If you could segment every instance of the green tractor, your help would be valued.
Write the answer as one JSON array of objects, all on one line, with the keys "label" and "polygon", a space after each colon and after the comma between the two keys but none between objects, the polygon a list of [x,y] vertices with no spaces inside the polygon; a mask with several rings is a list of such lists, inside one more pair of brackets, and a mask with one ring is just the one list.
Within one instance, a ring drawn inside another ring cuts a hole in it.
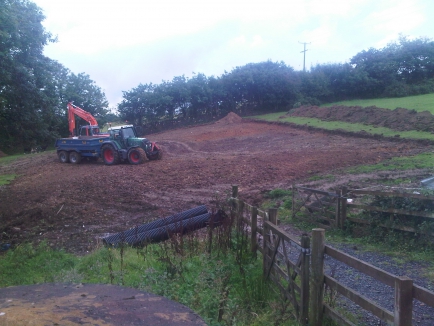
[{"label": "green tractor", "polygon": [[113,165],[127,161],[131,164],[140,164],[147,160],[156,160],[162,158],[162,150],[158,147],[156,143],[152,142],[145,138],[141,138],[137,137],[137,132],[133,125],[124,125],[122,126],[112,127],[108,129],[109,136],[109,140],[105,140],[101,148],[101,157],[106,165]]}]

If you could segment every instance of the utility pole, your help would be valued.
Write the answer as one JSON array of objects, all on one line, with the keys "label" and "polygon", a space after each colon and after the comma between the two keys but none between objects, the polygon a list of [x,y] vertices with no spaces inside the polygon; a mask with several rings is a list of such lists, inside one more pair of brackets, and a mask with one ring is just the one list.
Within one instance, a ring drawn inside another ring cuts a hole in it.
[{"label": "utility pole", "polygon": [[304,50],[299,53],[304,53],[303,64],[303,72],[305,72],[305,61],[306,53],[308,50],[306,49],[306,45],[311,43],[309,42],[310,43],[303,42],[299,42],[299,43],[304,45]]}]

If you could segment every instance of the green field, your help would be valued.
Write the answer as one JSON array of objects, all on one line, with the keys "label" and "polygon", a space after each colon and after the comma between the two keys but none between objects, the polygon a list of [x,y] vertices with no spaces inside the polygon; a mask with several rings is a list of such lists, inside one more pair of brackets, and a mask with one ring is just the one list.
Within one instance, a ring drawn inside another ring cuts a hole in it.
[{"label": "green field", "polygon": [[254,117],[261,120],[270,121],[288,122],[301,125],[305,125],[328,130],[335,130],[340,129],[352,132],[359,132],[364,131],[371,134],[380,135],[387,137],[398,137],[412,139],[423,139],[434,140],[434,134],[428,132],[408,131],[398,131],[383,127],[379,127],[357,123],[351,123],[339,121],[324,121],[316,118],[296,117],[284,116],[284,112],[276,113],[258,116]]},{"label": "green field", "polygon": [[[359,132],[363,131],[370,134],[377,135],[382,135],[386,137],[397,137],[411,139],[419,139],[434,140],[434,134],[428,132],[408,131],[398,131],[384,127],[380,127],[358,123],[351,123],[340,121],[325,121],[314,118],[286,116],[286,112],[280,112],[251,117],[254,119],[269,121],[288,122],[300,125],[305,125],[328,130],[335,130],[339,129],[351,132]],[[382,108],[394,109],[397,107],[401,107],[409,109],[414,109],[418,111],[423,111],[427,110],[434,114],[434,94],[429,94],[425,95],[415,96],[401,98],[373,99],[365,100],[356,100],[339,102],[323,105],[326,106],[338,105],[353,106],[360,106],[364,107],[371,106],[375,106]]]},{"label": "green field", "polygon": [[372,106],[376,106],[381,108],[394,109],[398,107],[410,109],[413,109],[417,111],[428,111],[434,114],[434,94],[423,94],[425,95],[412,96],[400,98],[386,98],[374,99],[358,100],[344,101],[326,104],[322,105],[323,106],[346,105],[344,106],[360,106],[365,107]]}]

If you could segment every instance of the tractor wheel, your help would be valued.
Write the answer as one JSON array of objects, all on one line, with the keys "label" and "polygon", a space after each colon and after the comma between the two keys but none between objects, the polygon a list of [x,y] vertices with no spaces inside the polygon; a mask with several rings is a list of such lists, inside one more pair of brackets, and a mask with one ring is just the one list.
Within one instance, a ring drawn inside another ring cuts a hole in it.
[{"label": "tractor wheel", "polygon": [[133,148],[128,151],[128,160],[130,164],[134,164],[135,165],[144,163],[147,157],[146,156],[146,152],[141,148]]},{"label": "tractor wheel", "polygon": [[58,157],[60,162],[63,163],[68,163],[69,161],[69,156],[68,152],[64,151],[60,151],[59,153],[58,151]]},{"label": "tractor wheel", "polygon": [[69,155],[69,159],[72,164],[79,164],[81,161],[81,156],[78,152],[72,151],[71,151]]},{"label": "tractor wheel", "polygon": [[102,156],[103,160],[106,165],[114,165],[119,163],[119,154],[111,144],[107,144],[102,147]]}]

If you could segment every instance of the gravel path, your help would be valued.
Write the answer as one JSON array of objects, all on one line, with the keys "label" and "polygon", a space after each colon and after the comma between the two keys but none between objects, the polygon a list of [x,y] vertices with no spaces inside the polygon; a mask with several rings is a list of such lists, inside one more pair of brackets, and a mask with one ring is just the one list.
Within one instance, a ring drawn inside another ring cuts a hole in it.
[{"label": "gravel path", "polygon": [[[325,272],[347,286],[375,302],[382,307],[392,312],[394,308],[394,289],[326,255],[325,262]],[[397,276],[407,276],[413,279],[413,283],[433,291],[434,287],[434,282],[424,277],[423,272],[430,263],[411,262],[399,263],[394,259],[387,255],[375,252],[363,250],[360,246],[336,244],[330,246],[345,252],[350,255],[373,265]],[[341,295],[336,302],[342,308],[346,309],[354,315],[358,316],[358,323],[361,325],[386,325],[386,322],[381,323],[379,319],[349,301]],[[434,325],[434,308],[428,306],[414,299],[413,304],[413,325],[428,326]]]},{"label": "gravel path", "polygon": [[[412,279],[413,283],[434,292],[434,280],[430,279],[424,275],[426,268],[434,263],[434,257],[425,263],[413,261],[409,262],[401,262],[397,259],[382,253],[367,250],[360,245],[335,243],[326,242],[327,244],[352,256],[397,276],[406,276]],[[393,313],[394,307],[394,289],[371,277],[366,275],[351,267],[326,255],[324,263],[325,265],[325,273],[350,288],[373,301],[378,305],[388,310]],[[335,298],[334,305],[357,319],[356,325],[387,325],[387,322],[381,322],[377,317],[366,311],[340,294]],[[422,326],[434,326],[434,308],[414,299],[413,302],[413,325]],[[297,261],[300,251],[300,247],[291,242],[286,248],[289,259],[293,262]],[[281,225],[280,227],[293,236],[294,239],[300,239],[302,232],[288,225]],[[280,244],[279,253],[283,254],[282,246]]]}]

